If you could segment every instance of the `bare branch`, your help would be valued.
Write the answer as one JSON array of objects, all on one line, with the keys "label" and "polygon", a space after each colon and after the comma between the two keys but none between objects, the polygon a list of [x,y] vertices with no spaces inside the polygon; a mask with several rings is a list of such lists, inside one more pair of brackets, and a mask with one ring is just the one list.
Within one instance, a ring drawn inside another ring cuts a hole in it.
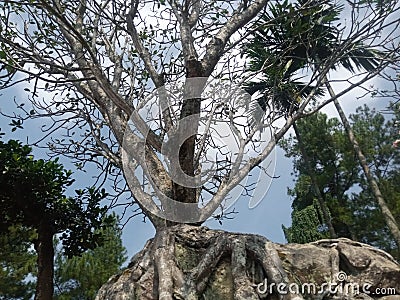
[{"label": "bare branch", "polygon": [[213,35],[211,42],[207,45],[205,57],[202,60],[202,65],[205,75],[209,76],[222,55],[227,42],[232,35],[234,33],[240,28],[242,27],[255,17],[265,6],[268,2],[268,0],[255,0],[252,4],[241,12],[236,12],[228,21],[218,32],[214,37]]}]

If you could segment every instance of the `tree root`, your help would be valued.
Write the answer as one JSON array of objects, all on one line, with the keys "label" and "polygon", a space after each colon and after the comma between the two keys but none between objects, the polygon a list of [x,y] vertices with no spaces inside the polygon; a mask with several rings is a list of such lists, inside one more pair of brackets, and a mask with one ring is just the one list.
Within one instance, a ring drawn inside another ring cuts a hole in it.
[{"label": "tree root", "polygon": [[[389,284],[394,273],[400,280],[400,269],[398,264],[388,255],[371,247],[345,239],[325,240],[305,245],[280,245],[272,243],[262,236],[227,232],[186,225],[177,225],[157,231],[155,238],[147,243],[142,251],[135,255],[127,270],[112,278],[102,287],[97,296],[96,300],[139,299],[159,299],[166,300],[183,299],[187,300],[210,299],[256,300],[263,299],[302,300],[304,295],[301,291],[280,292],[278,287],[304,282],[306,278],[313,279],[318,284],[334,280],[334,276],[344,267],[355,280],[362,270],[377,267],[368,257],[368,253],[375,253],[394,270],[384,282],[381,275],[380,283]],[[367,254],[359,255],[351,254],[355,247],[366,249]],[[310,299],[324,299],[325,294],[320,294]],[[303,264],[308,273],[298,271]],[[316,261],[323,265],[319,270]]]}]

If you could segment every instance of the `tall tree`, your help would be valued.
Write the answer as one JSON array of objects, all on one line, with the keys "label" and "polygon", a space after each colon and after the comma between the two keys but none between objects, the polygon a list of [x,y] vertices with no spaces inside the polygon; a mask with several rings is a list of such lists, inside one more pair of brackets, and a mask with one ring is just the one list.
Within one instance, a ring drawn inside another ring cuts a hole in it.
[{"label": "tall tree", "polygon": [[121,232],[116,223],[117,219],[115,215],[115,220],[112,226],[99,230],[104,240],[101,246],[99,246],[92,250],[89,250],[80,256],[76,256],[69,258],[63,255],[61,251],[57,252],[55,263],[55,276],[56,288],[55,299],[61,300],[65,299],[76,300],[89,300],[94,299],[101,286],[113,275],[121,271],[122,264],[126,261],[126,248],[122,245]]},{"label": "tall tree", "polygon": [[[200,224],[228,201],[235,188],[242,188],[249,195],[254,184],[247,177],[250,172],[260,169],[266,171],[264,163],[276,145],[296,120],[319,109],[309,105],[321,86],[328,71],[361,41],[369,40],[369,46],[381,49],[387,57],[395,56],[398,49],[391,44],[394,32],[386,38],[378,34],[381,27],[396,28],[397,23],[390,18],[399,10],[395,2],[388,2],[384,14],[376,14],[374,10],[364,4],[343,2],[354,14],[353,23],[358,25],[339,29],[338,35],[346,42],[335,44],[325,58],[324,65],[313,71],[305,85],[311,89],[294,113],[280,124],[281,112],[274,107],[257,119],[245,115],[248,107],[257,103],[231,83],[241,85],[255,75],[246,72],[245,62],[241,57],[241,49],[249,36],[254,33],[252,27],[263,13],[270,16],[269,27],[280,31],[279,21],[287,16],[273,14],[274,9],[288,4],[263,0],[217,1],[199,0],[174,1],[94,1],[34,0],[3,2],[0,20],[3,33],[0,38],[3,87],[8,87],[18,83],[12,80],[14,75],[21,72],[27,74],[26,80],[34,79],[27,92],[34,108],[20,118],[50,116],[54,122],[47,134],[60,127],[66,137],[49,142],[51,150],[71,157],[83,165],[90,161],[96,162],[106,176],[114,176],[116,189],[121,190],[119,176],[123,176],[129,186],[122,190],[129,192],[136,203],[157,229],[156,238],[146,246],[140,257],[148,268],[156,271],[150,289],[154,288],[156,296],[171,299],[175,297],[188,298],[203,294],[210,269],[214,270],[217,262],[229,253],[235,266],[234,270],[235,298],[243,298],[249,293],[256,297],[254,290],[248,291],[248,282],[242,257],[246,250],[251,251],[264,265],[274,282],[288,282],[288,278],[280,267],[276,252],[273,260],[266,262],[263,257],[265,250],[259,244],[253,248],[242,240],[232,243],[226,242],[233,237],[223,233],[218,243],[200,243],[196,245],[208,245],[206,259],[198,265],[190,276],[173,258],[179,239],[174,223]],[[391,59],[380,59],[374,71],[360,74],[350,87],[343,90],[339,97],[376,76],[390,63]],[[259,137],[268,132],[267,127],[274,138],[266,140]],[[302,16],[294,10],[289,13],[296,20]],[[335,98],[329,97],[320,102],[322,107]],[[300,13],[309,3],[300,2]],[[24,23],[23,29],[13,21],[17,19]],[[289,43],[284,45],[288,51],[294,46]],[[52,99],[40,100],[43,93]],[[275,57],[284,59],[284,52]],[[226,136],[232,137],[229,141],[223,141]]]},{"label": "tall tree", "polygon": [[[360,148],[365,157],[365,161],[371,174],[376,180],[389,211],[397,224],[400,222],[399,212],[398,193],[399,192],[396,181],[399,177],[399,173],[400,153],[394,148],[392,143],[398,133],[395,123],[399,121],[399,115],[392,104],[388,111],[393,113],[386,116],[375,112],[367,107],[359,108],[356,114],[350,116],[351,127]],[[358,239],[365,241],[384,249],[399,258],[399,248],[394,245],[397,241],[391,228],[387,226],[387,216],[382,217],[376,216],[382,214],[381,209],[381,205],[375,201],[374,191],[368,178],[362,177],[360,181],[360,185],[362,192],[359,196],[355,198],[353,209],[357,212],[355,215],[359,228],[354,231],[360,232]],[[371,228],[364,228],[366,223],[370,224]],[[358,212],[357,206],[363,210]]]},{"label": "tall tree", "polygon": [[[398,253],[393,237],[387,227],[378,205],[374,200],[371,190],[356,159],[351,143],[347,140],[347,134],[342,126],[338,126],[338,120],[334,119],[329,120],[322,113],[300,121],[299,126],[314,167],[317,171],[317,179],[332,214],[332,218],[335,229],[340,235],[371,244],[387,251],[398,257]],[[391,144],[396,132],[393,126],[395,119],[385,120],[384,116],[366,107],[358,109],[356,114],[350,116],[352,126],[363,152],[367,154],[366,158],[375,177],[379,179],[379,183],[383,188],[383,193],[394,216],[399,220],[397,185],[390,186],[398,176],[399,153],[395,152]],[[289,192],[293,197],[293,226],[285,230],[288,239],[294,236],[293,240],[300,242],[309,242],[309,239],[300,240],[291,233],[306,230],[303,219],[308,220],[306,208],[314,203],[315,193],[310,186],[308,169],[304,167],[304,160],[296,139],[291,138],[285,140],[282,144],[286,151],[288,156],[293,158],[295,162],[295,168],[298,177],[294,189]],[[324,233],[323,223],[320,218],[319,224],[314,227],[314,232]],[[325,150],[321,151],[321,140]],[[311,239],[316,238],[309,235]]]},{"label": "tall tree", "polygon": [[[284,54],[284,58],[274,62],[280,67],[284,67],[286,80],[290,78],[293,74],[304,68],[313,68],[318,70],[323,67],[327,59],[337,49],[337,45],[346,42],[338,39],[339,29],[331,23],[337,20],[341,8],[328,3],[319,4],[315,1],[299,1],[298,4],[289,4],[282,9],[290,16],[291,11],[306,6],[306,10],[300,12],[301,17],[295,22],[289,17],[281,24],[280,30],[270,30],[268,26],[257,30],[262,38],[255,41],[250,47],[257,48],[266,47],[264,53],[259,54],[261,58],[256,58],[257,53],[251,55],[256,63],[265,59],[273,54]],[[400,248],[400,230],[383,197],[376,180],[371,173],[346,116],[331,85],[327,80],[327,76],[325,73],[323,80],[345,127],[361,166],[384,216],[386,223],[393,235]],[[336,69],[339,64],[352,73],[357,69],[363,69],[372,73],[378,64],[379,52],[358,40],[352,49],[348,49],[335,64],[330,65],[330,69]],[[332,229],[325,205],[320,196],[318,196],[323,214],[332,235],[334,233]],[[296,97],[290,97],[286,100],[286,105],[290,105],[293,111],[298,106]],[[288,51],[285,43],[290,43],[293,45]],[[312,181],[319,195],[318,191],[313,174]],[[262,23],[268,24],[269,20],[267,17]]]},{"label": "tall tree", "polygon": [[107,224],[111,220],[104,216],[106,208],[101,208],[99,202],[104,199],[106,195],[104,191],[98,191],[93,188],[86,190],[76,190],[77,197],[68,197],[64,195],[65,189],[74,182],[70,177],[72,173],[66,170],[56,161],[35,160],[31,154],[31,148],[11,139],[6,143],[0,141],[0,211],[1,216],[0,223],[1,232],[6,233],[14,226],[22,226],[36,231],[37,237],[32,241],[37,254],[37,278],[35,299],[52,299],[53,293],[54,251],[53,240],[55,233],[62,233],[61,237],[64,245],[66,254],[70,255],[79,254],[88,248],[92,248],[100,241],[101,235],[93,230]]},{"label": "tall tree", "polygon": [[[354,159],[354,155],[350,145],[343,133],[342,128],[337,119],[328,119],[326,115],[319,113],[298,122],[298,130],[303,142],[303,150],[301,151],[297,136],[283,140],[280,145],[285,149],[287,156],[294,159],[294,167],[297,177],[296,186],[288,192],[293,198],[293,210],[292,227],[285,230],[288,240],[295,242],[310,242],[310,240],[294,236],[290,231],[312,230],[303,226],[301,216],[308,218],[306,212],[317,213],[319,221],[317,225],[313,226],[315,234],[327,235],[327,227],[319,206],[315,201],[317,195],[312,183],[311,175],[315,177],[324,201],[328,207],[331,214],[332,224],[338,236],[355,238],[350,228],[353,223],[349,204],[348,190],[356,184],[359,168]],[[308,153],[308,162],[304,159],[303,152]],[[313,212],[309,206],[314,207]]]},{"label": "tall tree", "polygon": [[[377,181],[373,175],[368,165],[366,157],[363,152],[359,145],[359,143],[341,106],[337,99],[335,99],[334,103],[337,110],[348,135],[348,137],[353,146],[354,150],[357,155],[358,160],[362,168],[374,197],[378,204],[380,208],[381,212],[384,217],[385,222],[394,238],[399,249],[400,249],[400,228],[393,214],[389,208],[387,202],[384,198],[380,188]],[[327,83],[328,90],[331,96],[334,97],[336,96],[331,86]]]},{"label": "tall tree", "polygon": [[[262,70],[263,77],[261,81],[247,83],[246,89],[252,94],[261,92],[258,101],[263,108],[267,108],[268,102],[281,111],[284,116],[289,117],[298,109],[301,102],[309,97],[315,102],[323,93],[323,89],[313,91],[313,87],[293,79],[295,73],[305,66],[301,56],[311,51],[311,45],[303,46],[302,41],[312,40],[315,44],[328,30],[327,26],[322,22],[316,26],[320,36],[309,38],[309,32],[303,30],[306,24],[314,24],[315,20],[327,18],[335,20],[337,12],[333,8],[323,9],[319,6],[303,0],[296,4],[286,3],[273,9],[272,13],[276,20],[276,28],[271,29],[267,24],[272,21],[268,15],[264,16],[256,30],[258,36],[251,41],[247,47],[247,52],[251,58],[249,68],[252,72]],[[323,198],[306,151],[301,141],[301,137],[295,121],[293,127],[306,165],[308,169],[312,184],[315,191],[322,217],[329,229],[330,237],[335,239],[336,235],[330,216],[329,210]],[[292,26],[294,9],[299,9],[304,6],[302,16],[296,27]],[[263,67],[269,61],[270,67]],[[289,44],[297,45],[291,47],[287,50]],[[249,112],[254,115],[254,110]],[[314,95],[309,94],[314,91]]]}]

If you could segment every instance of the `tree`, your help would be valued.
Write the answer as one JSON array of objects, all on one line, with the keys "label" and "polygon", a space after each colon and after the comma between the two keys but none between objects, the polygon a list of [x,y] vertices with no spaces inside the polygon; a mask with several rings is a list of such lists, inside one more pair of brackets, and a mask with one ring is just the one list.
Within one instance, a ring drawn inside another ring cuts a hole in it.
[{"label": "tree", "polygon": [[60,252],[57,252],[55,263],[55,280],[57,288],[55,299],[61,300],[66,299],[85,299],[89,300],[94,299],[99,288],[113,275],[121,271],[121,267],[126,259],[126,249],[122,246],[121,232],[116,223],[116,215],[112,226],[100,230],[104,240],[101,246],[99,246],[92,250],[89,250],[80,256],[76,256],[69,258],[64,255]]},{"label": "tree", "polygon": [[[351,144],[344,129],[335,118],[328,120],[325,114],[317,114],[298,123],[311,160],[312,166],[315,168],[318,182],[323,192],[323,196],[332,214],[332,218],[335,229],[340,235],[373,245],[391,253],[397,257],[395,242],[374,199],[368,184],[357,161]],[[393,125],[396,118],[385,120],[384,116],[365,106],[357,109],[357,113],[350,116],[351,124],[357,138],[360,142],[360,146],[375,177],[379,180],[383,193],[394,216],[399,218],[397,189],[396,185],[390,186],[398,176],[398,153],[393,151],[392,140],[396,133]],[[315,240],[315,236],[309,235],[308,239],[299,240],[291,231],[311,230],[304,223],[312,217],[314,212],[310,213],[308,207],[313,205],[315,193],[310,186],[309,172],[305,165],[298,143],[293,137],[285,140],[282,144],[288,155],[294,159],[294,165],[298,176],[295,187],[290,192],[294,199],[293,206],[293,223],[291,227],[285,230],[287,237],[298,242],[308,242]],[[319,216],[314,229],[315,235],[324,233],[324,224]],[[322,141],[325,146],[322,152],[320,146]]]},{"label": "tree", "polygon": [[282,226],[285,236],[286,240],[290,243],[308,243],[312,241],[316,241],[328,237],[325,233],[321,227],[321,222],[319,218],[318,212],[319,211],[315,208],[319,206],[316,204],[312,204],[300,210],[293,210],[292,215],[292,225],[289,227]]},{"label": "tree", "polygon": [[[299,107],[301,101],[310,97],[314,102],[325,93],[320,89],[316,89],[314,95],[309,95],[314,88],[294,79],[295,73],[304,68],[306,64],[303,58],[312,56],[316,45],[322,40],[334,36],[325,23],[336,19],[339,12],[332,6],[325,8],[312,2],[304,1],[293,4],[286,3],[271,11],[275,18],[276,28],[271,29],[268,25],[271,21],[268,15],[264,16],[256,30],[258,37],[251,40],[247,48],[250,58],[250,70],[255,71],[261,70],[263,75],[262,81],[248,83],[247,89],[251,94],[261,92],[258,101],[263,108],[267,108],[268,102],[281,111],[284,116],[291,116]],[[332,224],[329,211],[323,198],[306,151],[301,141],[301,137],[295,121],[293,121],[293,128],[297,138],[312,183],[324,222],[328,226],[331,239],[337,235]],[[294,26],[291,12],[299,9],[305,10]],[[268,68],[263,67],[266,62],[272,65]],[[325,56],[330,53],[325,49]],[[309,25],[311,29],[304,30]],[[294,45],[288,48],[288,44]],[[282,19],[277,18],[284,15]],[[309,34],[314,32],[318,34]]]},{"label": "tree", "polygon": [[[334,231],[341,237],[355,238],[349,229],[352,223],[352,217],[348,205],[348,191],[355,183],[358,174],[359,168],[354,159],[354,155],[337,119],[328,119],[326,115],[319,113],[298,122],[298,134],[294,137],[282,140],[281,145],[289,157],[294,158],[294,169],[298,177],[295,187],[288,192],[293,198],[293,222],[292,227],[284,230],[288,239],[292,236],[290,242],[309,242],[313,240],[301,238],[290,233],[291,230],[300,231],[314,229],[314,236],[327,236],[327,226],[323,217],[319,203],[315,201],[317,194],[310,176],[314,176],[317,184],[320,188],[321,196],[330,211]],[[315,213],[318,217],[318,224],[306,229],[307,224],[299,217],[303,216],[307,219],[311,219]],[[296,136],[302,136],[302,151]],[[307,153],[308,161],[304,159],[303,153]],[[307,216],[310,211],[312,216]],[[298,215],[295,220],[294,215]]]},{"label": "tree", "polygon": [[34,284],[33,279],[29,279],[29,275],[34,276],[36,265],[36,254],[30,249],[31,245],[29,241],[35,238],[35,232],[18,226],[13,226],[9,228],[7,233],[3,232],[0,233],[0,263],[1,267],[0,272],[0,299],[4,300],[11,299],[22,299],[26,300],[31,299],[34,293]]},{"label": "tree", "polygon": [[[394,238],[399,249],[400,249],[400,229],[398,224],[388,205],[386,200],[384,198],[380,188],[377,181],[374,177],[367,163],[366,157],[361,149],[353,131],[347,118],[339,102],[335,98],[334,103],[336,108],[344,125],[350,141],[352,143],[354,150],[357,155],[358,160],[368,181],[371,190],[372,190],[374,197],[378,204],[380,208],[381,212],[384,217],[385,222]],[[331,86],[327,84],[328,89],[331,96],[334,97],[335,95]]]},{"label": "tree", "polygon": [[[258,32],[262,39],[257,39],[251,47],[258,49],[265,46],[267,50],[262,53],[260,58],[257,58],[257,53],[253,54],[253,65],[259,66],[259,62],[276,53],[280,54],[284,53],[284,59],[278,60],[278,69],[284,67],[283,78],[289,80],[293,73],[305,68],[319,69],[320,63],[330,57],[337,47],[336,45],[341,42],[338,38],[338,28],[332,25],[332,21],[336,21],[341,8],[328,5],[305,1],[301,1],[297,4],[289,4],[280,11],[275,10],[275,14],[282,14],[283,11],[290,16],[290,10],[299,9],[304,6],[308,8],[294,25],[289,16],[282,23],[281,30],[270,30],[268,26],[264,29],[259,29]],[[366,162],[365,157],[360,148],[346,116],[333,90],[332,86],[324,76],[323,80],[345,127],[356,154],[370,185],[376,200],[385,218],[386,223],[395,239],[400,248],[400,230],[382,195],[376,180],[372,175]],[[356,68],[374,72],[380,52],[358,41],[353,49],[348,49],[336,63],[331,65],[331,69],[336,69],[337,65],[341,65],[354,74]],[[335,236],[329,216],[314,176],[310,173],[317,195],[324,219],[329,228],[331,236]],[[286,95],[285,103],[289,112],[294,110],[298,105],[296,97]],[[285,44],[289,41],[294,44],[289,50]],[[293,91],[293,95],[302,89],[298,88]],[[267,17],[263,22],[268,24],[269,20]],[[264,74],[269,75],[264,69]],[[302,156],[308,156],[304,152]]]},{"label": "tree", "polygon": [[[267,0],[219,1],[112,1],[96,2],[88,1],[36,0],[28,2],[4,2],[1,23],[4,33],[0,38],[4,88],[17,83],[9,78],[21,71],[36,82],[27,91],[35,110],[27,111],[28,117],[52,116],[55,121],[49,132],[60,127],[67,138],[50,141],[51,151],[73,157],[81,165],[94,160],[106,176],[114,176],[118,193],[128,191],[136,203],[157,229],[156,238],[144,248],[141,258],[155,269],[153,285],[157,295],[171,300],[176,290],[181,298],[190,298],[203,292],[206,280],[223,254],[232,256],[237,298],[244,298],[248,289],[248,278],[244,278],[243,253],[250,249],[258,261],[265,261],[264,265],[274,282],[288,282],[288,277],[280,271],[278,256],[268,262],[264,260],[265,249],[258,244],[251,250],[243,237],[231,244],[226,241],[233,238],[225,233],[217,243],[208,244],[207,253],[217,253],[207,257],[190,278],[180,271],[173,258],[178,239],[175,223],[200,224],[222,206],[222,213],[226,211],[224,205],[236,188],[243,188],[244,193],[251,194],[253,182],[247,179],[248,173],[266,169],[264,163],[275,146],[296,120],[333,101],[332,97],[324,99],[316,109],[308,110],[313,97],[324,84],[326,73],[351,49],[368,39],[369,45],[381,49],[385,56],[377,61],[374,71],[363,73],[337,96],[342,96],[377,75],[396,57],[397,49],[389,43],[394,33],[387,38],[379,38],[379,28],[396,28],[390,17],[398,8],[395,3],[389,2],[384,14],[377,14],[367,5],[356,3],[348,6],[356,15],[352,21],[358,25],[348,30],[340,27],[339,34],[345,36],[342,43],[335,44],[318,70],[312,70],[306,84],[311,90],[294,113],[279,127],[277,121],[283,115],[273,107],[266,113],[259,108],[260,118],[256,119],[246,114],[248,107],[259,104],[229,82],[234,81],[239,86],[257,74],[246,72],[246,61],[240,58],[241,47],[254,32],[251,28],[262,14],[270,15],[271,27],[285,16],[270,13],[282,3],[268,4]],[[40,101],[39,94],[49,92],[52,101]],[[117,176],[123,176],[129,186],[122,189]],[[21,31],[14,19],[24,20],[25,27]],[[291,15],[294,20],[301,18],[301,13],[292,10]],[[266,140],[262,135],[268,133],[275,138]],[[231,138],[229,142],[222,141],[227,135]],[[174,273],[180,278],[172,279]],[[258,240],[263,246],[265,240]]]},{"label": "tree", "polygon": [[32,241],[37,253],[37,279],[35,299],[51,299],[53,294],[53,265],[54,255],[53,238],[55,234],[62,233],[61,238],[67,255],[79,254],[87,249],[92,248],[101,241],[100,233],[95,233],[93,230],[109,223],[109,218],[104,218],[105,208],[100,207],[99,202],[106,196],[105,191],[98,191],[93,188],[86,190],[76,190],[77,196],[68,198],[64,195],[65,189],[74,182],[70,177],[72,173],[66,170],[55,161],[34,160],[30,153],[32,149],[14,140],[5,143],[0,140],[0,183],[1,187],[0,194],[0,203],[1,219],[0,226],[1,232],[8,233],[11,226],[22,226],[36,231],[37,237]]},{"label": "tree", "polygon": [[[393,147],[392,142],[395,138],[397,134],[395,125],[399,117],[397,111],[392,111],[392,118],[385,117],[366,107],[358,109],[357,114],[349,116],[353,124],[352,129],[356,138],[359,142],[359,146],[363,154],[365,154],[365,161],[369,169],[371,174],[376,180],[383,197],[386,200],[387,206],[397,224],[399,221],[398,192],[397,186],[394,183],[399,174],[399,152]],[[359,239],[382,248],[398,257],[399,253],[399,248],[394,245],[397,241],[391,228],[387,226],[386,216],[380,218],[377,214],[381,213],[381,204],[373,203],[374,195],[374,191],[370,184],[368,178],[363,177],[360,181],[362,192],[355,200],[353,208],[356,212],[356,218],[359,229],[354,229],[360,233]],[[357,204],[359,208],[364,208],[364,212],[357,211]],[[368,223],[373,228],[364,227]]]}]

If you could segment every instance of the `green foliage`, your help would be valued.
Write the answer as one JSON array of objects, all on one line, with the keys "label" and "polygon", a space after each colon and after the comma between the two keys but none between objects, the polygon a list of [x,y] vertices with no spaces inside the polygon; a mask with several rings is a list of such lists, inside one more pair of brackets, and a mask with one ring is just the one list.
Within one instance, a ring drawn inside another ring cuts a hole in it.
[{"label": "green foliage", "polygon": [[55,299],[62,300],[77,300],[94,299],[99,288],[113,275],[119,272],[122,264],[126,261],[126,249],[123,247],[121,239],[121,230],[116,226],[116,217],[112,226],[97,231],[104,237],[103,244],[95,249],[87,251],[80,256],[76,256],[71,258],[66,257],[58,252],[55,260],[56,272],[55,279],[56,283],[56,294]]},{"label": "green foliage", "polygon": [[[392,144],[398,133],[398,129],[396,125],[400,119],[399,111],[394,110],[391,119],[385,118],[382,114],[378,114],[374,111],[365,106],[357,110],[357,114],[351,116],[355,133],[360,141],[360,145],[367,158],[367,162],[379,185],[382,194],[398,224],[400,223],[400,187],[398,183],[400,178],[400,152]],[[397,257],[400,257],[400,252],[395,252],[396,247],[389,231],[381,216],[380,210],[374,199],[368,184],[362,176],[359,181],[360,193],[354,195],[351,203],[351,207],[354,212],[355,226],[355,231],[359,239],[384,249]]]},{"label": "green foliage", "polygon": [[[338,28],[330,26],[333,22],[337,21],[341,8],[330,4],[326,5],[316,1],[311,1],[299,0],[298,2],[292,3],[285,1],[269,5],[270,14],[265,14],[257,27],[256,36],[259,37],[251,41],[249,48],[249,54],[251,58],[250,70],[259,70],[270,62],[274,69],[286,69],[286,76],[304,67],[317,53],[321,60],[329,57],[338,47],[337,38]],[[324,50],[320,51],[321,46],[324,46]]]},{"label": "green foliage", "polygon": [[[314,200],[317,196],[314,188],[312,184],[310,171],[313,172],[324,201],[327,205],[331,214],[333,227],[338,235],[350,237],[349,231],[349,227],[352,223],[351,213],[348,207],[342,204],[349,202],[347,191],[356,183],[356,179],[360,170],[352,148],[342,127],[336,118],[328,119],[325,114],[319,113],[297,122],[297,127],[302,138],[304,151],[308,154],[308,163],[304,160],[298,143],[295,137],[290,137],[281,141],[280,145],[286,152],[286,156],[293,158],[294,162],[294,168],[297,179],[295,187],[287,192],[294,198],[292,206],[295,212],[300,211],[314,204]],[[327,228],[319,211],[317,208],[320,228]],[[293,223],[295,227],[297,223]],[[306,165],[309,164],[310,168]]]},{"label": "green foliage", "polygon": [[[340,65],[352,72],[359,68],[369,71],[374,70],[378,63],[376,58],[377,52],[360,44],[348,43],[346,39],[339,39],[345,29],[340,27],[339,20],[340,11],[344,8],[332,2],[327,2],[300,0],[292,4],[287,1],[270,5],[271,14],[265,14],[259,24],[257,24],[256,36],[248,46],[248,53],[251,59],[250,70],[263,70],[265,66],[273,69],[284,70],[284,77],[288,77],[301,69],[308,67],[317,68],[323,63],[330,63],[329,68],[334,69]],[[339,57],[334,63],[329,61],[331,57]]]},{"label": "green foliage", "polygon": [[[354,221],[352,228],[357,239],[363,242],[371,244],[388,252],[398,259],[400,258],[400,254],[389,230],[384,221],[380,210],[374,200],[373,195],[369,188],[365,187],[359,194],[353,196],[350,206],[353,211]],[[383,196],[384,196],[388,206],[398,224],[400,219],[400,209],[399,205],[400,201],[400,188],[398,183],[400,179],[400,175],[398,171],[396,174],[387,178],[383,178],[379,180],[379,186]]]},{"label": "green foliage", "polygon": [[317,204],[315,203],[304,208],[300,210],[293,211],[292,216],[292,226],[287,228],[283,226],[282,227],[286,238],[289,243],[305,243],[325,238],[329,238],[327,232],[322,228],[319,220],[318,213],[316,208]]},{"label": "green foliage", "polygon": [[64,195],[66,188],[72,184],[71,172],[64,169],[62,165],[56,161],[35,160],[31,154],[31,150],[28,146],[24,146],[18,141],[11,140],[6,143],[0,141],[0,232],[7,232],[10,225],[22,225],[36,230],[43,221],[51,225],[52,234],[62,233],[61,237],[66,254],[70,256],[82,253],[87,249],[95,247],[101,240],[101,234],[95,233],[95,229],[110,223],[112,219],[104,217],[107,209],[106,207],[100,207],[100,201],[107,196],[104,190],[98,191],[93,188],[76,191],[76,196],[68,198]]},{"label": "green foliage", "polygon": [[[300,80],[309,69],[322,71],[326,68],[333,71],[339,66],[343,67],[353,73],[357,70],[375,71],[379,61],[377,57],[381,54],[373,49],[368,48],[358,42],[348,42],[346,38],[340,39],[344,34],[344,28],[340,27],[339,16],[343,7],[331,2],[300,0],[293,2],[285,1],[269,4],[269,12],[264,14],[260,20],[255,26],[254,36],[247,45],[246,52],[250,60],[248,68],[251,71],[261,71],[263,75],[261,81],[251,82],[246,86],[246,91],[253,95],[257,90],[263,95],[257,99],[259,105],[264,109],[268,106],[268,102],[285,114],[290,114],[297,110],[301,102],[308,97],[315,101],[325,93],[323,87],[305,83]],[[335,61],[331,60],[335,56]]]},{"label": "green foliage", "polygon": [[23,299],[30,300],[34,292],[34,285],[33,278],[28,277],[35,275],[36,256],[31,246],[32,245],[30,241],[35,238],[36,234],[33,230],[27,229],[20,226],[13,226],[9,228],[7,233],[0,233],[0,299],[2,300]]},{"label": "green foliage", "polygon": [[[324,2],[300,0],[296,2],[285,1],[269,6],[270,13],[266,13],[256,25],[254,37],[248,45],[247,53],[250,58],[249,71],[262,71],[264,77],[261,82],[250,83],[248,87],[252,94],[258,91],[262,95],[258,100],[263,108],[272,105],[286,115],[290,115],[297,110],[303,100],[307,98],[315,101],[325,91],[302,83],[296,77],[303,76],[310,69],[325,76],[324,73],[341,66],[353,73],[358,70],[374,71],[378,65],[380,53],[365,46],[361,43],[352,41],[351,36],[347,41],[344,29],[338,22],[340,13],[343,8],[332,2]],[[355,213],[352,203],[351,192],[356,188],[368,189],[359,168],[353,149],[344,131],[337,120],[328,120],[323,114],[317,114],[305,120],[298,121],[299,134],[303,140],[303,150],[290,139],[281,143],[290,157],[296,157],[294,166],[299,175],[295,188],[288,193],[294,197],[293,227],[285,230],[287,238],[293,240],[293,232],[304,232],[307,221],[316,235],[318,232],[312,222],[315,216],[311,208],[317,195],[313,187],[317,186],[321,190],[323,203],[327,203],[337,235],[360,239],[368,233],[362,231],[354,231]],[[382,139],[365,136],[357,136],[357,139],[374,143],[374,147],[381,148],[381,155],[383,155]],[[379,135],[378,127],[382,129],[383,124],[376,121],[372,128],[364,129],[372,134]],[[326,228],[322,216],[318,213],[321,228]],[[307,241],[313,235],[307,234],[306,238],[300,237],[298,241]],[[306,163],[302,156],[302,151],[311,159]],[[365,127],[360,121],[353,120],[358,126]],[[371,208],[367,205],[361,205],[361,210]],[[362,113],[368,121],[367,110]],[[311,176],[316,177],[316,182],[312,183]],[[379,172],[377,166],[374,171]],[[388,161],[386,156],[383,160]]]},{"label": "green foliage", "polygon": [[[379,208],[359,166],[346,133],[335,118],[328,119],[326,115],[319,113],[298,122],[298,127],[300,132],[320,189],[331,213],[333,226],[338,235],[351,238],[377,246],[398,256],[398,252],[394,254],[395,244],[386,226]],[[383,195],[396,219],[400,221],[400,188],[398,184],[400,177],[399,165],[400,159],[400,152],[391,145],[398,131],[394,125],[399,118],[396,114],[391,120],[385,119],[383,115],[365,106],[358,109],[356,114],[351,116],[352,126],[363,152],[372,171],[377,179]],[[282,141],[280,145],[285,149],[286,155],[294,160],[294,169],[297,177],[295,187],[288,192],[293,198],[293,204],[292,227],[284,230],[288,240],[293,238],[292,232],[300,232],[305,229],[303,221],[298,220],[302,218],[314,220],[315,213],[305,210],[312,205],[316,196],[311,184],[310,175],[300,151],[297,141],[293,136]],[[324,229],[325,225],[318,212],[319,227]],[[308,233],[306,238],[299,238],[307,241],[313,241]],[[307,213],[312,213],[307,218],[303,215]],[[310,223],[311,228],[316,228]]]}]

